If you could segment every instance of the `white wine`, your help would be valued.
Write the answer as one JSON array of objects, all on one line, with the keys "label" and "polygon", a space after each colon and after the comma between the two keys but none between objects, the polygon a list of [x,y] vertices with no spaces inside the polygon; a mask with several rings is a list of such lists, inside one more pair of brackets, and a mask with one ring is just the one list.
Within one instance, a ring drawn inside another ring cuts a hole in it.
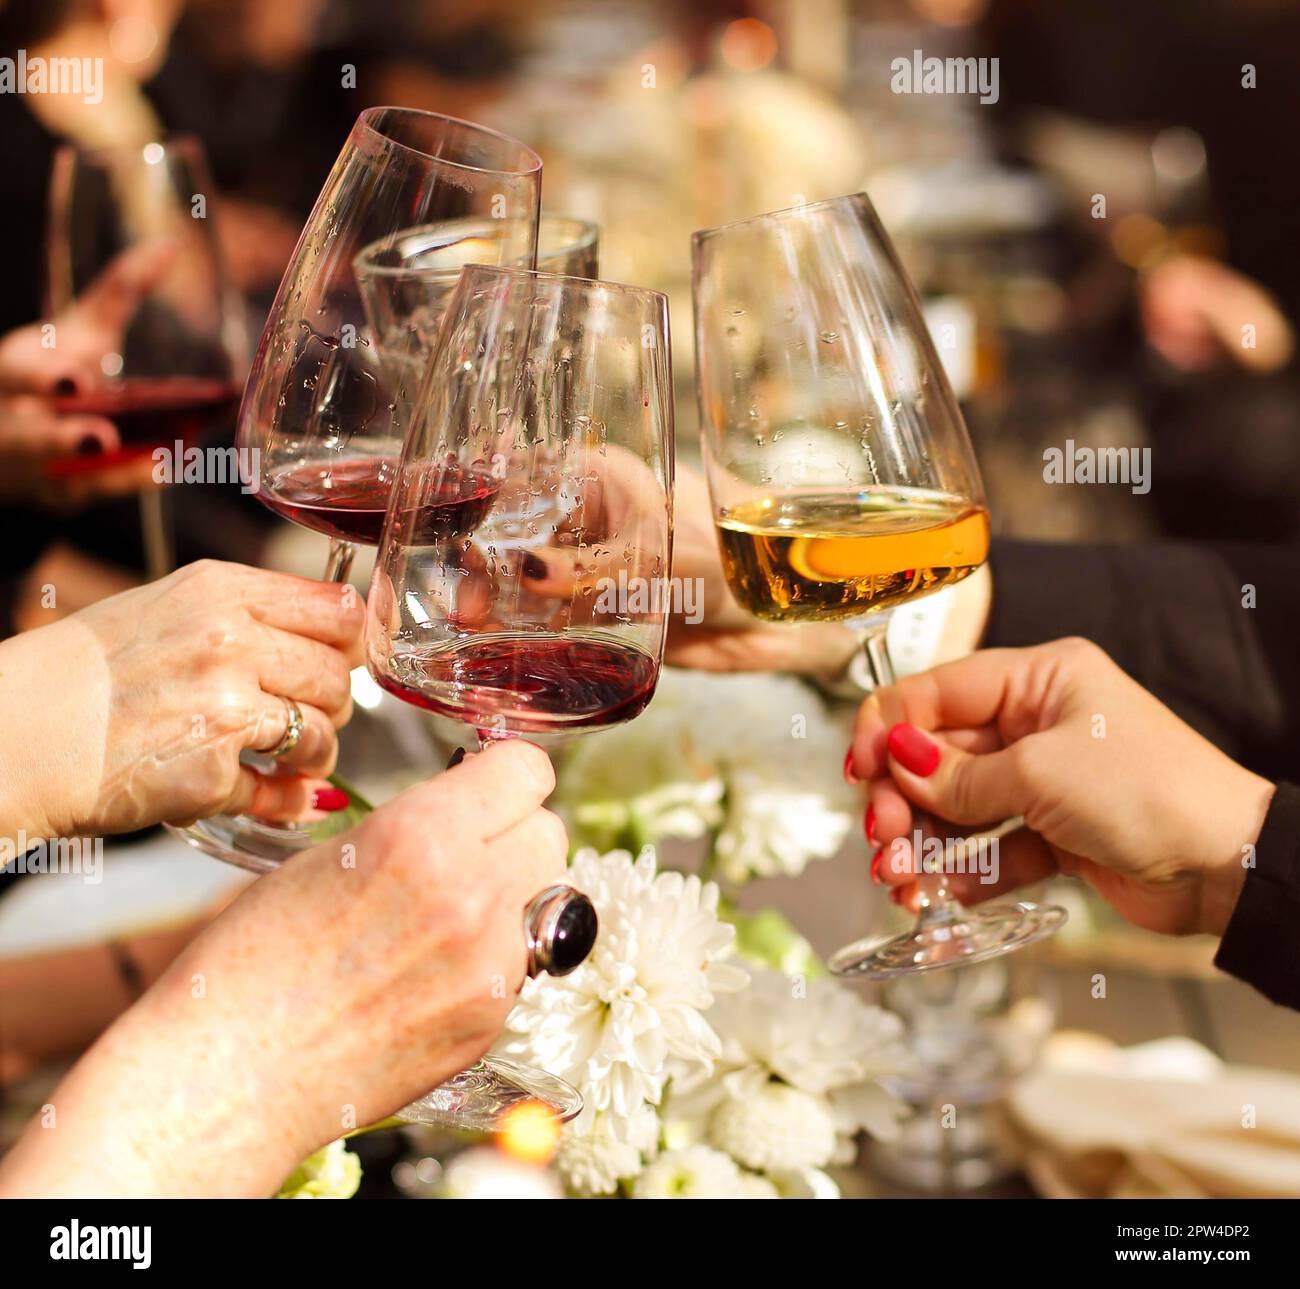
[{"label": "white wine", "polygon": [[843,620],[890,608],[966,578],[986,560],[989,544],[989,522],[986,508],[945,494],[914,489],[872,489],[852,493],[795,495],[749,502],[723,511],[717,520],[725,572],[731,590],[744,609],[764,620],[788,623]]}]

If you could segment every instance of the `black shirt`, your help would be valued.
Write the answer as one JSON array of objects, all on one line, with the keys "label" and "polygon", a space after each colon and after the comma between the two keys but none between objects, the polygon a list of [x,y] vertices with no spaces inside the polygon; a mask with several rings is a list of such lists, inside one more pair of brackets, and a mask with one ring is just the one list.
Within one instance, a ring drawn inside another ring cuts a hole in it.
[{"label": "black shirt", "polygon": [[[1127,546],[1038,543],[998,540],[990,556],[996,588],[985,645],[1026,646],[1069,635],[1084,636],[1105,649],[1123,669],[1238,762],[1273,780],[1295,779],[1300,761],[1300,552],[1291,546],[1160,544]],[[1300,788],[1281,781],[1256,843],[1255,858],[1215,962],[1277,1002],[1300,1010]]]}]

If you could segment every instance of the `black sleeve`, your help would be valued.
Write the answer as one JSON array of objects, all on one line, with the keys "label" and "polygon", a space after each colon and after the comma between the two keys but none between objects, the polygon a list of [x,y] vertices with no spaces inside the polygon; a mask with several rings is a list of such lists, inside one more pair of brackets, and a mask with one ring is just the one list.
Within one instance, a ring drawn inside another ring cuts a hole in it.
[{"label": "black sleeve", "polygon": [[1278,786],[1256,844],[1255,866],[1247,871],[1246,880],[1215,959],[1216,966],[1253,986],[1274,1002],[1300,1011],[1300,788],[1284,782]]},{"label": "black sleeve", "polygon": [[1122,668],[1230,755],[1269,778],[1294,778],[1300,765],[1300,552],[1291,547],[1176,544],[1084,545],[997,540],[989,557],[994,574],[993,606],[984,643],[989,646],[1024,646],[1071,635],[1083,636],[1103,647]]}]

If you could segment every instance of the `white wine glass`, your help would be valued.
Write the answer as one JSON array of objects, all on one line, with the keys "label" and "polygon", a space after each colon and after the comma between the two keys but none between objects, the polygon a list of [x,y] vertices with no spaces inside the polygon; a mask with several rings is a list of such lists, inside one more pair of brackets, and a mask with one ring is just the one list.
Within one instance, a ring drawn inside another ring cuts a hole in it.
[{"label": "white wine glass", "polygon": [[[764,621],[788,624],[838,622],[855,630],[864,645],[856,664],[871,686],[893,684],[886,630],[892,609],[965,579],[986,561],[989,543],[989,518],[979,471],[961,414],[927,332],[914,290],[867,196],[859,193],[763,215],[693,235],[693,288],[698,398],[706,468],[727,583],[741,606]],[[952,896],[944,871],[920,877],[920,914],[912,932],[850,944],[833,957],[835,974],[878,979],[983,961],[1051,934],[1065,922],[1064,910],[1021,903],[965,908]],[[988,834],[958,844],[956,852],[991,839]],[[1010,820],[993,830],[1000,835],[1023,821]]]}]

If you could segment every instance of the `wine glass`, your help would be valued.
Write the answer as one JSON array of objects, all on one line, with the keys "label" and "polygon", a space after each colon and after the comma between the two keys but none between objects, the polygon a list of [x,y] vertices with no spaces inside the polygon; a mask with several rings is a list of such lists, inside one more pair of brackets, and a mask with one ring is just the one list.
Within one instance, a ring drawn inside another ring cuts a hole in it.
[{"label": "wine glass", "polygon": [[[367,599],[366,662],[377,684],[408,703],[470,725],[482,744],[507,737],[579,734],[631,720],[648,704],[658,680],[667,625],[673,471],[673,406],[666,298],[658,293],[610,283],[509,268],[466,267],[451,301],[412,418]],[[453,1081],[458,1110],[489,1125],[512,1096],[520,1073],[490,1057]],[[575,1091],[567,1104],[545,1097],[563,1116],[582,1104]],[[446,1104],[447,1085],[430,1095]]]},{"label": "wine glass", "polygon": [[[188,447],[233,426],[246,343],[240,310],[223,272],[213,225],[212,185],[201,143],[182,137],[129,146],[83,149],[65,145],[57,151],[52,169],[47,247],[47,305],[50,315],[61,315],[97,292],[104,306],[95,310],[100,330],[78,339],[93,346],[101,380],[55,399],[57,411],[100,414],[116,423],[122,445],[113,452],[54,461],[47,469],[55,477],[109,470],[152,455],[156,448]],[[152,581],[170,572],[173,561],[163,491],[148,485],[138,493],[147,574]]]},{"label": "wine glass", "polygon": [[[470,216],[403,229],[363,247],[353,262],[372,341],[387,378],[393,417],[405,425],[409,420],[411,403],[419,389],[448,300],[464,266],[474,263],[534,268],[532,253],[520,254],[508,223],[490,217]],[[598,276],[599,225],[580,219],[542,214],[538,223],[535,266],[539,271],[591,278]]]},{"label": "wine glass", "polygon": [[[959,409],[928,335],[916,295],[867,197],[862,193],[800,206],[694,234],[693,277],[698,397],[706,467],[727,583],[741,605],[763,620],[781,623],[840,622],[855,630],[864,645],[857,662],[877,687],[894,683],[885,631],[892,608],[965,579],[987,559],[990,525],[979,472]],[[835,974],[877,979],[982,961],[1054,933],[1066,919],[1059,907],[999,904],[966,910],[951,896],[945,873],[923,877],[919,919],[913,932],[849,945],[830,960]],[[952,858],[962,859],[1024,821],[1010,819],[988,834],[958,843]]]},{"label": "wine glass", "polygon": [[[257,499],[281,516],[331,538],[325,579],[346,582],[357,544],[377,544],[408,423],[410,400],[404,389],[414,369],[388,364],[372,327],[355,261],[363,247],[398,242],[410,229],[450,222],[491,220],[494,238],[481,241],[480,252],[531,266],[536,247],[541,161],[528,147],[491,129],[424,111],[384,107],[361,112],[316,202],[279,288],[254,359],[239,416],[237,445],[258,482]],[[267,871],[315,841],[311,828],[217,815],[178,831],[187,842],[208,853],[256,871]],[[430,293],[435,305],[451,289]]]}]

